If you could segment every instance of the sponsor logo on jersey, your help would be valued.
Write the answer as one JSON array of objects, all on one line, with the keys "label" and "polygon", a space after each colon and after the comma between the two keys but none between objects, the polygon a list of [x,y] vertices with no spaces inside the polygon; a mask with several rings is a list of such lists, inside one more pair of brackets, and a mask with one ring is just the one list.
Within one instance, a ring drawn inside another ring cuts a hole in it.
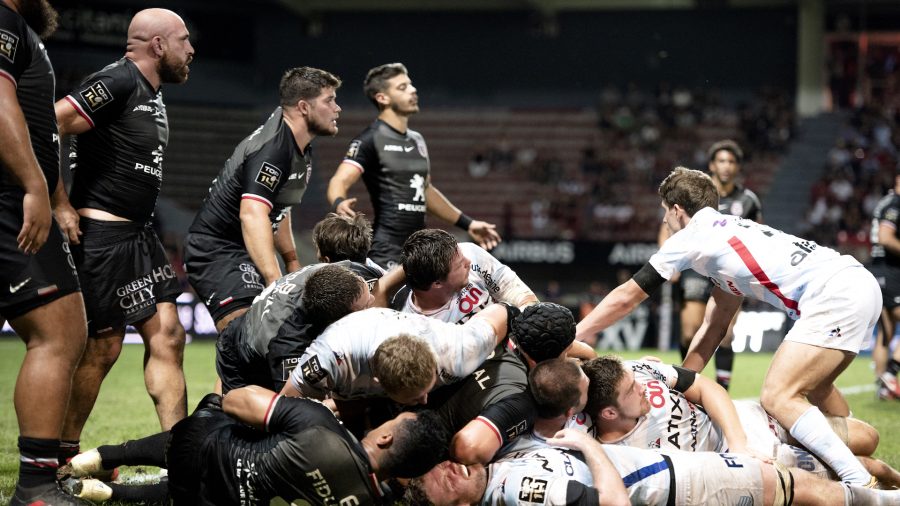
[{"label": "sponsor logo on jersey", "polygon": [[299,357],[288,357],[282,360],[282,381],[288,381],[292,372],[299,364]]},{"label": "sponsor logo on jersey", "polygon": [[267,162],[263,162],[256,177],[256,182],[269,189],[270,191],[274,191],[280,179],[282,172],[279,168]]},{"label": "sponsor logo on jersey", "polygon": [[87,105],[91,112],[95,112],[113,100],[113,96],[103,81],[97,81],[89,86],[88,88],[80,92],[80,95]]},{"label": "sponsor logo on jersey", "polygon": [[416,145],[419,153],[422,157],[427,158],[428,154],[426,145],[423,140],[419,139],[415,139]]},{"label": "sponsor logo on jersey", "polygon": [[317,383],[326,377],[327,374],[319,362],[317,355],[314,355],[301,365],[301,371],[305,379],[308,384],[313,384]]},{"label": "sponsor logo on jersey", "polygon": [[411,200],[414,202],[425,202],[425,197],[424,193],[425,185],[425,178],[419,174],[415,174],[409,181],[409,187],[415,190],[415,193]]},{"label": "sponsor logo on jersey", "polygon": [[351,142],[344,158],[355,158],[358,154],[361,143],[358,139]]},{"label": "sponsor logo on jersey", "polygon": [[525,433],[527,429],[527,420],[522,420],[517,423],[511,427],[507,429],[506,435],[508,440],[512,440]]},{"label": "sponsor logo on jersey", "polygon": [[544,504],[545,498],[548,482],[544,480],[528,477],[524,477],[520,484],[519,501],[525,502]]},{"label": "sponsor logo on jersey", "polygon": [[404,147],[399,145],[394,145],[386,144],[383,149],[384,151],[389,152],[404,152]]},{"label": "sponsor logo on jersey", "polygon": [[426,212],[426,206],[423,204],[412,204],[398,203],[398,210],[402,211],[415,212],[423,213]]},{"label": "sponsor logo on jersey", "polygon": [[155,114],[157,113],[156,108],[148,105],[140,104],[142,105],[137,105],[133,110],[132,112],[142,111],[143,112],[149,112]]},{"label": "sponsor logo on jersey", "polygon": [[2,56],[13,64],[15,57],[19,40],[18,36],[6,30],[0,29],[0,56]]}]

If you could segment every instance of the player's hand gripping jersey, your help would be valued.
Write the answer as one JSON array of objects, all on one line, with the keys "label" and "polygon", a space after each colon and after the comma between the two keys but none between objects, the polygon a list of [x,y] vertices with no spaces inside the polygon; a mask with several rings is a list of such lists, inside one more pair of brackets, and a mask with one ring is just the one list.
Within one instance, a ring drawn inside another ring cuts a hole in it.
[{"label": "player's hand gripping jersey", "polygon": [[498,341],[491,325],[485,320],[476,318],[463,325],[456,325],[413,314],[404,313],[382,308],[372,308],[348,315],[328,327],[308,348],[300,360],[300,364],[291,374],[292,385],[305,396],[321,399],[330,392],[335,398],[344,400],[385,395],[382,387],[373,379],[370,363],[379,345],[387,339],[400,334],[407,334],[424,339],[431,346],[437,361],[438,371],[437,386],[453,383],[475,371],[491,353]]},{"label": "player's hand gripping jersey", "polygon": [[466,242],[459,244],[460,253],[472,262],[468,277],[469,282],[459,293],[454,295],[444,306],[434,311],[424,312],[413,303],[411,289],[405,285],[395,296],[392,303],[393,308],[402,312],[419,314],[450,323],[463,323],[492,302],[504,302],[520,308],[528,297],[533,297],[534,293],[518,276],[514,271],[478,245]]},{"label": "player's hand gripping jersey", "polygon": [[853,257],[842,255],[831,249],[751,221],[720,213],[710,208],[704,208],[697,212],[686,227],[669,238],[649,261],[660,276],[668,280],[677,272],[690,268],[709,278],[718,287],[728,293],[762,300],[785,311],[791,319],[798,319],[803,309],[804,295],[816,292],[835,273],[842,268],[860,265]]}]

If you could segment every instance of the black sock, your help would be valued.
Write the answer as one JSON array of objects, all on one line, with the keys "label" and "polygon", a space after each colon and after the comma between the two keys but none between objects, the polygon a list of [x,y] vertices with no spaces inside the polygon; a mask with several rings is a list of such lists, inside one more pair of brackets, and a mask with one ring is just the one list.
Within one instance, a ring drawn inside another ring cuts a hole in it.
[{"label": "black sock", "polygon": [[60,451],[60,444],[59,440],[29,438],[19,436],[18,441],[18,446],[21,458],[20,459],[18,483],[21,488],[30,488],[49,483],[55,483],[58,464],[58,455]]},{"label": "black sock", "polygon": [[728,390],[730,384],[733,368],[735,354],[731,346],[721,346],[716,349],[715,356],[716,380],[724,389]]},{"label": "black sock", "polygon": [[887,365],[887,371],[893,375],[897,376],[900,371],[900,361],[895,360],[894,358],[890,358]]},{"label": "black sock", "polygon": [[158,503],[167,504],[169,499],[169,495],[168,478],[163,478],[159,483],[153,484],[132,485],[113,483],[107,483],[112,490],[112,495],[111,499],[120,501],[131,502],[135,502]]},{"label": "black sock", "polygon": [[166,431],[137,440],[131,440],[119,445],[102,446],[98,448],[104,469],[112,469],[124,465],[151,465],[159,467],[165,467],[165,453],[170,433]]},{"label": "black sock", "polygon": [[76,455],[80,452],[80,441],[76,440],[73,441],[69,440],[60,440],[60,451],[58,457],[59,466],[62,466],[66,464]]},{"label": "black sock", "polygon": [[683,362],[686,357],[688,350],[688,346],[690,345],[686,345],[682,343],[679,344],[679,349],[682,361]]}]

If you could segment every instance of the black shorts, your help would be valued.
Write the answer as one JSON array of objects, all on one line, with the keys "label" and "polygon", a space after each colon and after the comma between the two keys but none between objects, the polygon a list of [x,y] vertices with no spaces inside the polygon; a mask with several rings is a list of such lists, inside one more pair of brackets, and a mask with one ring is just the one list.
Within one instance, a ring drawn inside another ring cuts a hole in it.
[{"label": "black shorts", "polygon": [[378,265],[386,270],[389,270],[400,263],[401,259],[402,249],[405,239],[401,238],[389,238],[375,237],[373,241],[368,257]]},{"label": "black shorts", "polygon": [[882,292],[884,308],[892,309],[900,305],[900,268],[888,265],[884,263],[875,263],[869,269],[878,282]]},{"label": "black shorts", "polygon": [[690,301],[696,301],[706,303],[711,296],[712,284],[707,277],[701,275],[690,269],[682,271],[679,283],[681,289],[683,302]]},{"label": "black shorts", "polygon": [[23,195],[20,191],[0,190],[0,267],[0,316],[7,320],[14,319],[64,296],[80,290],[78,278],[68,244],[53,219],[47,240],[36,255],[26,255],[19,250],[17,237],[21,230],[23,222],[22,205]]},{"label": "black shorts", "polygon": [[89,337],[111,330],[122,329],[127,325],[147,319],[155,314],[159,303],[175,301],[182,291],[176,272],[168,260],[165,251],[156,234],[148,225],[127,221],[103,221],[82,217],[79,224],[83,234],[80,245],[73,246],[73,253],[83,286]]},{"label": "black shorts", "polygon": [[184,251],[185,266],[189,281],[199,297],[205,304],[213,320],[217,322],[233,311],[250,306],[254,298],[262,292],[265,287],[263,280],[245,247],[228,240],[205,234],[190,233],[186,236]]},{"label": "black shorts", "polygon": [[249,385],[258,385],[275,391],[275,385],[269,373],[269,367],[264,358],[252,358],[248,352],[244,350],[242,328],[245,315],[233,319],[219,335],[216,342],[216,370],[222,383],[222,391],[223,395],[234,389]]},{"label": "black shorts", "polygon": [[213,443],[209,440],[209,436],[227,426],[235,424],[234,420],[221,410],[221,396],[209,394],[203,398],[195,411],[188,417],[176,423],[171,430],[168,446],[166,450],[166,467],[168,471],[170,495],[176,505],[201,504],[200,497],[203,485],[202,479],[206,465],[210,461],[206,456],[212,451],[216,450]]}]

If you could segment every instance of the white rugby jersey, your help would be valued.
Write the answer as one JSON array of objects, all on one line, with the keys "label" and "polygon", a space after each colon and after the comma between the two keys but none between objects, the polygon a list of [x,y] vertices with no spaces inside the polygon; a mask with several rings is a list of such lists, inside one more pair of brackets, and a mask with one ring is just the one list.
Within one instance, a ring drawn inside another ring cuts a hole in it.
[{"label": "white rugby jersey", "polygon": [[804,293],[813,293],[841,268],[860,265],[853,257],[842,255],[831,249],[752,221],[721,213],[711,208],[703,208],[695,214],[685,228],[672,235],[648,261],[660,275],[668,280],[676,273],[689,268],[709,278],[718,287],[726,292],[761,300],[783,310],[794,320],[801,316]]},{"label": "white rugby jersey", "polygon": [[492,326],[484,319],[476,319],[464,325],[456,325],[413,314],[403,313],[383,308],[373,308],[349,314],[326,328],[307,348],[291,375],[291,384],[305,396],[320,399],[330,392],[336,399],[350,399],[385,395],[382,386],[373,379],[370,363],[379,345],[388,338],[404,333],[424,339],[434,352],[438,367],[437,386],[455,382],[473,372],[491,353],[496,345],[496,338]]},{"label": "white rugby jersey", "polygon": [[472,262],[468,277],[469,282],[459,293],[454,295],[442,308],[431,311],[423,311],[413,303],[411,289],[408,294],[401,310],[402,312],[420,314],[446,322],[463,323],[492,302],[504,302],[520,307],[528,297],[533,297],[534,293],[518,276],[515,271],[505,265],[481,247],[473,243],[459,243],[460,252]]},{"label": "white rugby jersey", "polygon": [[627,434],[617,440],[603,442],[642,448],[658,449],[662,448],[689,451],[724,451],[725,442],[720,428],[711,422],[706,412],[696,405],[690,402],[679,392],[672,389],[678,381],[678,372],[672,366],[656,362],[646,361],[625,361],[622,366],[633,371],[637,382],[646,385],[645,394],[650,404],[650,411],[639,419],[636,426]]},{"label": "white rugby jersey", "polygon": [[521,437],[516,440],[522,440],[516,450],[506,453],[488,467],[487,487],[482,501],[483,505],[514,505],[535,503],[551,505],[571,503],[573,493],[597,494],[593,488],[593,477],[579,452],[558,448],[549,447],[540,439]]},{"label": "white rugby jersey", "polygon": [[603,444],[603,448],[608,458],[612,463],[622,478],[632,504],[637,505],[667,505],[670,489],[672,485],[670,461],[659,452],[650,450],[614,445]]}]

